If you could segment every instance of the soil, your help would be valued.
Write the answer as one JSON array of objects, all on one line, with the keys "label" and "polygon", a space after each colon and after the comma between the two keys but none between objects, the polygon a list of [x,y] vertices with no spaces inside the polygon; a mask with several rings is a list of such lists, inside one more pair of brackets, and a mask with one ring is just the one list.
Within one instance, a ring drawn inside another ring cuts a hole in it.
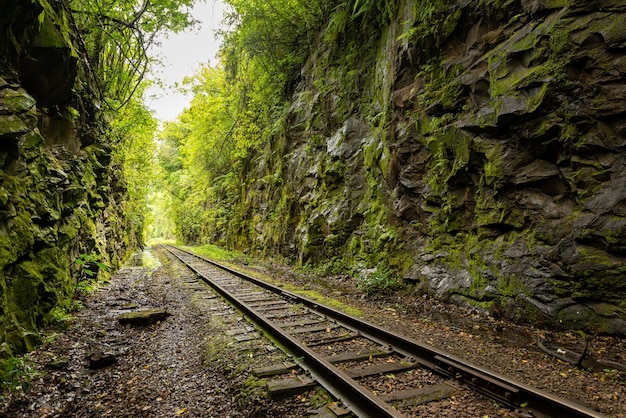
[{"label": "soil", "polygon": [[[82,298],[83,307],[72,314],[74,318],[48,330],[45,345],[26,356],[26,365],[40,373],[27,382],[28,373],[22,376],[22,385],[4,391],[0,400],[0,416],[19,417],[302,417],[330,400],[323,390],[315,390],[296,397],[279,400],[267,399],[263,385],[251,373],[261,363],[271,364],[284,356],[262,342],[234,343],[229,330],[246,326],[240,316],[217,298],[207,296],[206,289],[197,284],[188,270],[162,256],[163,265],[159,267],[128,267],[119,271],[105,287]],[[391,294],[363,295],[348,276],[318,278],[271,264],[247,269],[259,271],[278,279],[310,289],[361,309],[364,319],[424,342],[525,383],[586,404],[612,417],[626,417],[626,372],[591,363],[588,359],[601,358],[626,364],[626,341],[610,336],[587,336],[587,357],[579,367],[546,354],[538,348],[537,341],[543,337],[546,346],[580,352],[585,342],[578,333],[549,331],[498,320],[473,310],[442,304],[418,294],[412,287]],[[165,308],[170,315],[153,324],[140,327],[120,324],[117,319],[126,312],[146,308]],[[462,408],[468,417],[485,416],[483,409]],[[440,416],[426,407],[418,415]],[[92,361],[104,357],[110,360],[95,367]],[[448,402],[463,403],[463,397]]]}]

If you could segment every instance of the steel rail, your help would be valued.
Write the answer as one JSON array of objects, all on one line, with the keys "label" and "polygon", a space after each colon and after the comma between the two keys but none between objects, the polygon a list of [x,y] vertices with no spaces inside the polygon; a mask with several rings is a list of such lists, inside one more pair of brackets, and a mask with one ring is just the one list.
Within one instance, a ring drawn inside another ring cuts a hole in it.
[{"label": "steel rail", "polygon": [[[433,371],[461,382],[492,399],[496,400],[513,409],[520,409],[531,414],[535,417],[591,418],[605,418],[605,415],[578,402],[567,400],[548,392],[527,385],[499,374],[486,368],[473,365],[458,357],[426,344],[384,329],[340,311],[320,304],[310,299],[288,291],[186,250],[174,247],[178,250],[200,259],[235,276],[255,284],[260,287],[289,299],[338,322],[339,324],[383,345],[389,345],[397,352],[413,359]],[[286,346],[291,350],[316,356],[313,351],[303,346],[290,336],[278,329],[279,333],[285,335],[287,342]],[[366,409],[363,416],[356,410],[352,410],[362,417],[377,416],[403,416],[401,415],[371,415],[371,410]],[[339,397],[352,409],[352,401]],[[254,316],[262,317],[269,323],[273,322],[255,312]],[[328,362],[321,358],[321,364]],[[358,390],[368,391],[364,387]],[[346,378],[352,380],[346,374]]]},{"label": "steel rail", "polygon": [[[339,399],[354,413],[359,417],[384,418],[382,417],[399,418],[404,416],[389,404],[383,401],[342,371],[336,368],[329,362],[299,342],[290,335],[281,330],[276,323],[238,299],[235,295],[183,260],[180,256],[168,249],[169,251],[218,293],[246,315],[266,332],[270,331],[272,338],[276,340],[292,354],[296,356],[296,360],[303,368],[309,372],[316,381],[338,399]],[[177,249],[188,254],[209,262],[209,260],[184,250]]]}]

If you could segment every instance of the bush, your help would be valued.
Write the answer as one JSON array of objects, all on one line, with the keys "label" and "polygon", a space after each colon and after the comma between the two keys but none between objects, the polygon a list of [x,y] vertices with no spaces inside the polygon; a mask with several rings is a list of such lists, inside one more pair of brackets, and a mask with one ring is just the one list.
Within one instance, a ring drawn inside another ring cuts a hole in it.
[{"label": "bush", "polygon": [[32,379],[42,374],[35,369],[24,357],[11,357],[6,359],[0,359],[0,389],[4,390],[8,389],[12,391],[26,390],[31,384]]},{"label": "bush", "polygon": [[356,288],[368,294],[379,293],[388,294],[403,287],[403,282],[400,278],[389,271],[375,269],[371,270],[363,270],[357,277],[357,283]]}]

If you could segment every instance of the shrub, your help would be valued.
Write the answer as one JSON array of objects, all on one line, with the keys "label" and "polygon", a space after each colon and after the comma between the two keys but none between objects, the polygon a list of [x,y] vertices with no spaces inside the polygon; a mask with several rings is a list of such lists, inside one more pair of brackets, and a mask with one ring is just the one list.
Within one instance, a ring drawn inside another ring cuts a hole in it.
[{"label": "shrub", "polygon": [[389,271],[376,269],[371,270],[363,270],[357,277],[357,283],[356,288],[368,294],[379,293],[386,294],[390,293],[403,287],[403,282],[400,278]]},{"label": "shrub", "polygon": [[24,357],[11,357],[6,359],[0,359],[0,389],[4,390],[8,389],[14,391],[25,390],[30,387],[33,378],[39,376],[41,373],[36,370]]}]

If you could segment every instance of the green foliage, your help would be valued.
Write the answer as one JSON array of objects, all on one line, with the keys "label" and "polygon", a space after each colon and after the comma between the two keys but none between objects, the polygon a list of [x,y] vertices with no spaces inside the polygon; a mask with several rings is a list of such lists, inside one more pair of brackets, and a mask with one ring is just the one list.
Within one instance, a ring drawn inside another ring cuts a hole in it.
[{"label": "green foliage", "polygon": [[94,292],[99,288],[99,284],[96,280],[92,279],[80,279],[76,284],[75,293],[82,294],[86,295]]},{"label": "green foliage", "polygon": [[143,96],[144,87],[142,84],[137,92],[136,96],[130,99],[125,107],[119,110],[115,119],[111,121],[111,134],[116,145],[113,153],[114,159],[124,174],[127,197],[125,205],[125,228],[129,236],[134,237],[136,243],[140,244],[145,241],[146,210],[149,201],[148,196],[149,191],[154,182],[155,169],[153,155],[153,141],[157,127],[157,122],[143,103]]},{"label": "green foliage", "polygon": [[205,237],[220,237],[226,228],[233,228],[233,222],[225,217],[241,202],[239,190],[242,181],[236,172],[249,162],[249,151],[256,146],[258,130],[254,120],[257,116],[247,109],[241,110],[238,105],[239,97],[227,88],[222,68],[204,67],[194,78],[186,80],[186,84],[195,95],[189,108],[180,115],[177,122],[167,124],[159,135],[157,160],[158,168],[158,185],[168,193],[155,192],[149,197],[157,214],[155,220],[170,218],[174,224],[163,231],[153,226],[151,232],[153,237],[176,237],[189,244],[200,244]]},{"label": "green foliage", "polygon": [[374,270],[364,271],[359,274],[356,279],[357,281],[356,287],[367,294],[375,294],[373,293],[388,294],[403,287],[403,280],[392,272],[384,270],[376,269]]},{"label": "green foliage", "polygon": [[394,17],[398,2],[393,0],[352,0],[352,14],[351,19],[354,20],[359,19],[364,23],[370,22],[373,20],[381,24],[388,23]]},{"label": "green foliage", "polygon": [[80,254],[78,258],[75,260],[75,264],[80,268],[74,291],[77,293],[90,294],[98,288],[98,281],[99,271],[104,270],[102,271],[110,270],[112,267],[100,261],[101,260],[100,256],[93,254]]},{"label": "green foliage", "polygon": [[230,31],[223,33],[224,39],[222,51],[226,71],[232,79],[239,81],[248,74],[258,68],[269,78],[265,80],[258,80],[255,84],[267,83],[277,98],[281,98],[285,92],[291,90],[302,66],[318,34],[319,28],[328,11],[328,0],[312,0],[308,1],[298,0],[226,0],[233,10],[228,19],[231,27]]},{"label": "green foliage", "polygon": [[414,23],[409,29],[399,36],[399,40],[409,40],[416,43],[425,44],[432,43],[438,45],[442,44],[453,32],[461,17],[461,10],[458,6],[456,1],[452,0],[430,0],[426,1],[412,2],[412,8],[411,13]]},{"label": "green foliage", "polygon": [[178,32],[195,24],[188,11],[196,0],[154,0],[150,1],[134,0],[121,1],[117,0],[69,0],[71,22],[78,31],[78,48],[86,79],[97,92],[100,99],[109,109],[118,110],[131,100],[154,60],[148,56],[148,49],[158,42],[159,36],[168,32]]},{"label": "green foliage", "polygon": [[340,274],[344,273],[349,270],[349,266],[346,259],[343,257],[332,257],[327,261],[318,266],[314,271],[319,274],[323,275],[334,274]]},{"label": "green foliage", "polygon": [[69,310],[60,306],[55,306],[49,314],[48,323],[54,327],[60,329],[64,329],[68,327],[69,322],[75,318],[67,311]]},{"label": "green foliage", "polygon": [[96,255],[92,254],[80,254],[78,258],[75,260],[75,264],[82,267],[82,272],[84,276],[89,277],[95,277],[100,269],[104,270],[111,269],[111,267],[104,263],[100,262],[100,257]]},{"label": "green foliage", "polygon": [[231,251],[215,245],[207,244],[202,246],[193,248],[193,251],[199,254],[215,260],[233,260],[242,258],[242,254],[235,251]]},{"label": "green foliage", "polygon": [[41,373],[37,371],[31,362],[24,357],[10,357],[6,359],[0,359],[0,390],[22,391],[27,389],[31,386],[32,379],[40,375]]}]

